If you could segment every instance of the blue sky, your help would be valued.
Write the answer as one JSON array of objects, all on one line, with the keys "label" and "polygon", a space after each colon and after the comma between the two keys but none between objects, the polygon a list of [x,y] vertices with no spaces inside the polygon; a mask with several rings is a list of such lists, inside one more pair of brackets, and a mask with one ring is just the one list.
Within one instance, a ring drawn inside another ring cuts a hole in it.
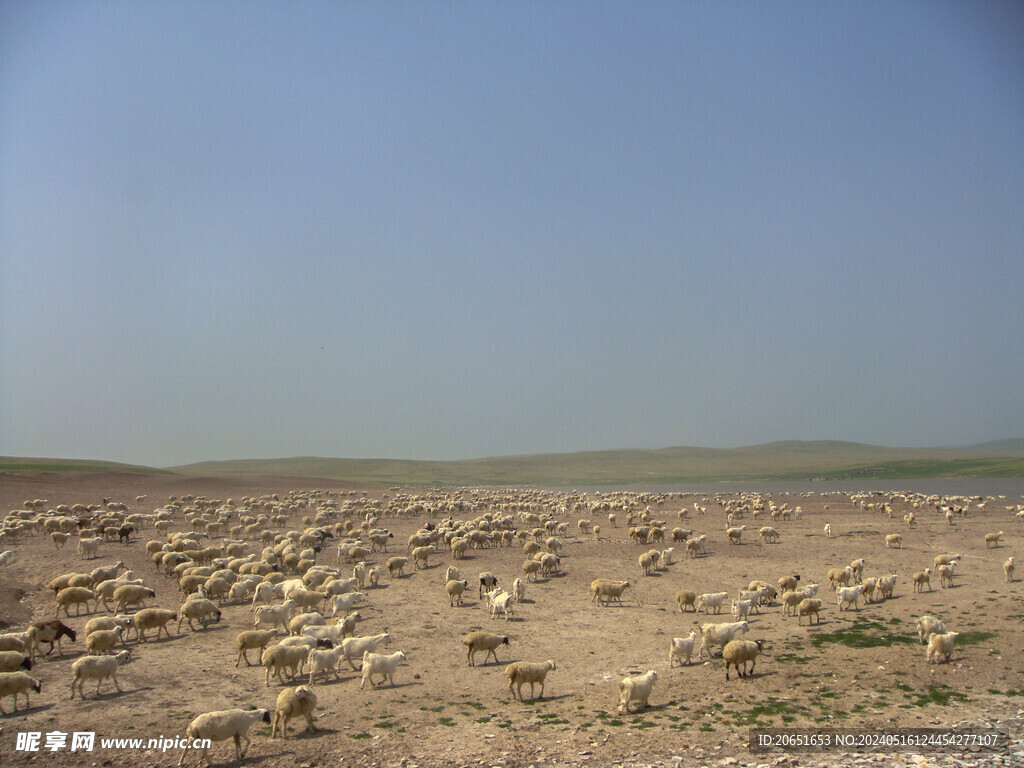
[{"label": "blue sky", "polygon": [[957,445],[1024,435],[1024,8],[1015,2],[791,3],[675,2],[626,3],[12,2],[0,1],[0,454],[105,459],[164,466],[201,460],[305,455],[434,459],[672,445],[728,447],[786,439],[833,439],[906,446]]}]

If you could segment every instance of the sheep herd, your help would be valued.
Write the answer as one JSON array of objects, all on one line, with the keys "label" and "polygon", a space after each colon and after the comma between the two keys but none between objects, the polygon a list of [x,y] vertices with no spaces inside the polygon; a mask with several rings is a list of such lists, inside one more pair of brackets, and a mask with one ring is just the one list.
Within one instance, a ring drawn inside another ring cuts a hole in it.
[{"label": "sheep herd", "polygon": [[[0,530],[0,574],[38,583],[31,622],[0,635],[0,703],[12,696],[14,710],[32,712],[30,693],[46,701],[57,679],[71,685],[68,699],[96,697],[105,683],[120,697],[138,695],[125,677],[184,633],[207,646],[226,645],[241,675],[251,666],[261,667],[260,687],[283,686],[271,708],[213,710],[193,719],[185,730],[192,738],[234,739],[236,759],[244,756],[253,724],[272,721],[270,736],[286,738],[288,720],[300,716],[313,733],[315,716],[328,721],[355,672],[354,696],[430,684],[430,675],[468,665],[485,698],[522,700],[525,683],[538,701],[552,681],[579,698],[588,672],[622,713],[644,711],[654,700],[685,696],[694,656],[729,680],[732,669],[742,681],[769,679],[784,663],[771,660],[776,645],[840,623],[898,598],[916,620],[922,665],[954,664],[970,652],[956,646],[966,627],[954,631],[915,600],[994,573],[1014,593],[1014,558],[1000,555],[1018,543],[1023,505],[989,499],[901,493],[825,494],[781,499],[768,494],[597,493],[470,489],[418,493],[393,489],[379,493],[321,490],[214,499],[199,495],[175,495],[159,506],[141,501],[26,502],[8,513]],[[575,632],[549,634],[542,625],[561,614],[609,625],[637,616],[633,631],[644,640],[622,650],[611,638],[596,654],[608,667],[580,669],[587,642],[574,642]],[[935,551],[928,529],[965,527],[979,519],[1002,528],[980,533],[970,553]],[[796,539],[833,567],[810,573],[799,549],[784,561],[774,554]],[[668,644],[668,664],[659,656],[637,652],[656,643]],[[507,685],[492,686],[486,669],[502,666]],[[687,556],[677,562],[666,543],[679,545]],[[227,625],[231,631],[200,640],[213,628]],[[832,552],[857,554],[836,563]],[[856,530],[845,525],[855,514],[861,522]],[[40,562],[54,567],[40,579]]]}]

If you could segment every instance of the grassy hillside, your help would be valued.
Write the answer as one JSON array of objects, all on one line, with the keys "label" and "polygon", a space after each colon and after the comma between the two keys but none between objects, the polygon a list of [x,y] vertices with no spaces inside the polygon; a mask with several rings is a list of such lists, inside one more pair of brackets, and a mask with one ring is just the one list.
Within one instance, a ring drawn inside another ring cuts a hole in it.
[{"label": "grassy hillside", "polygon": [[145,474],[176,474],[171,470],[161,469],[145,466],[93,460],[12,457],[0,456],[0,471],[37,472],[63,472],[108,473],[115,472]]},{"label": "grassy hillside", "polygon": [[845,479],[876,475],[899,479],[937,477],[1024,477],[1024,455],[999,450],[890,448],[852,443],[787,441],[725,450],[681,447],[652,450],[624,450],[501,457],[445,462],[300,457],[286,459],[208,462],[172,468],[177,473],[188,475],[280,475],[345,479],[355,482],[398,483],[417,485],[541,485],[545,486],[659,484],[691,481]]}]

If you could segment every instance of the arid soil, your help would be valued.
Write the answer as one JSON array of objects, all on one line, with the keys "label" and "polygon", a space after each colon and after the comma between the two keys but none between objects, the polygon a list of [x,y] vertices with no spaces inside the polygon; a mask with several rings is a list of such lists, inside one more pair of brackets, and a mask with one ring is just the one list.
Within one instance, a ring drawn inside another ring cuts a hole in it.
[{"label": "arid soil", "polygon": [[[601,535],[578,535],[573,514],[559,574],[530,584],[511,621],[489,620],[474,583],[479,572],[492,571],[506,588],[521,573],[522,547],[474,549],[458,566],[472,586],[464,606],[451,608],[442,583],[450,555],[436,555],[426,570],[413,570],[366,592],[359,635],[389,631],[409,662],[399,668],[394,687],[359,690],[360,676],[346,666],[339,681],[318,682],[317,733],[305,734],[294,720],[289,740],[269,739],[270,725],[256,727],[245,764],[256,766],[549,766],[558,765],[770,763],[782,753],[752,757],[746,745],[753,726],[882,728],[932,726],[1016,716],[1024,706],[1024,582],[1005,583],[1002,562],[1015,553],[1024,577],[1024,524],[1005,508],[1020,499],[991,499],[950,523],[931,507],[921,511],[913,528],[901,520],[910,507],[897,500],[891,519],[877,509],[862,510],[846,495],[774,496],[776,503],[803,507],[800,518],[783,521],[739,519],[747,528],[738,546],[726,541],[724,508],[712,497],[690,496],[653,507],[654,517],[708,534],[709,553],[694,560],[676,543],[674,564],[643,578],[636,558],[651,547],[630,543],[623,515],[614,529],[604,516],[591,515]],[[148,738],[183,736],[190,719],[205,711],[238,707],[274,707],[280,684],[265,686],[263,667],[236,667],[235,634],[253,625],[249,604],[224,605],[222,622],[144,644],[133,643],[133,659],[119,674],[122,692],[86,685],[86,701],[70,700],[71,662],[85,651],[83,635],[33,668],[44,688],[13,716],[10,697],[0,703],[9,714],[0,719],[0,761],[4,765],[158,766],[176,764],[182,752],[95,748],[91,753],[15,751],[17,732],[95,731],[99,737]],[[731,617],[678,612],[674,597],[678,590],[734,592],[756,578],[772,582],[793,572],[805,583],[820,582],[825,605],[819,625],[784,616],[778,603],[751,617],[748,639],[764,639],[767,648],[751,677],[726,681],[722,659],[669,668],[669,639],[686,635],[702,621],[730,621]],[[198,494],[219,498],[349,486],[284,478],[204,479],[139,475],[8,474],[0,477],[0,510],[20,509],[26,499],[45,498],[49,505],[99,502],[104,497],[126,502],[135,512],[151,512],[171,495]],[[15,550],[12,561],[0,573],[0,631],[21,630],[32,620],[54,617],[54,596],[45,584],[56,575],[123,561],[157,591],[156,605],[177,610],[181,602],[174,580],[155,572],[143,548],[156,533],[146,529],[132,544],[105,543],[97,560],[81,560],[73,541],[58,552],[48,537],[34,534],[2,547]],[[825,571],[866,557],[865,575],[899,574],[894,598],[840,613]],[[503,667],[514,660],[556,660],[542,701],[516,701],[508,689]],[[950,629],[964,633],[950,663],[928,664],[913,621],[926,612],[942,618]],[[660,675],[648,709],[637,714],[619,714],[617,683],[623,676],[652,669]],[[499,650],[500,664],[468,667],[462,636],[480,627],[510,636],[510,645]],[[933,575],[931,592],[911,593],[910,574],[926,568],[938,553],[963,554],[954,588],[942,589]],[[590,601],[589,584],[596,577],[631,580],[622,606],[601,607]],[[388,553],[374,554],[374,563],[405,552],[405,542],[427,519],[380,519],[395,536]],[[775,525],[782,535],[778,544],[763,544],[756,535],[760,525]],[[220,742],[210,752],[216,764],[233,761],[231,742]],[[331,545],[320,553],[318,562],[350,571]],[[676,511],[697,501],[708,511],[681,524]],[[884,534],[903,533],[903,550],[884,548]],[[1001,547],[986,547],[985,532],[1004,531]],[[79,631],[90,616],[65,620]],[[364,488],[370,498],[389,492],[385,488]],[[831,540],[822,533],[826,521],[835,529]],[[303,528],[297,516],[285,530]]]}]

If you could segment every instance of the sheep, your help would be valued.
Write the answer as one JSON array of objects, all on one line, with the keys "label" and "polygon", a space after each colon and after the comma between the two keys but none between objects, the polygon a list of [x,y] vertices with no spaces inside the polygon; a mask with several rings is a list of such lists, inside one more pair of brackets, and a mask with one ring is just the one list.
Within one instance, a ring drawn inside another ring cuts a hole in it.
[{"label": "sheep", "polygon": [[27,647],[34,662],[39,644],[45,642],[50,645],[46,655],[51,653],[56,642],[59,655],[63,655],[61,639],[66,636],[73,642],[77,640],[77,633],[61,621],[55,619],[44,621],[34,622],[27,630],[29,641]]},{"label": "sheep", "polygon": [[748,617],[751,607],[755,604],[749,600],[736,600],[732,602],[731,613],[736,619],[744,619]]},{"label": "sheep", "polygon": [[[271,673],[275,674],[281,684],[285,684],[281,674],[282,669],[287,668],[290,679],[300,672],[304,665],[310,650],[311,645],[304,644],[292,645],[278,644],[265,648],[261,655],[261,665],[266,668],[265,687],[269,687]],[[311,642],[316,642],[313,638],[309,638]]]},{"label": "sheep", "polygon": [[639,709],[647,708],[649,697],[658,678],[656,671],[648,670],[644,675],[623,678],[619,683],[618,687],[620,694],[619,712],[629,713],[629,704],[634,701],[639,702]]},{"label": "sheep", "polygon": [[336,680],[340,678],[338,665],[344,653],[344,648],[340,645],[323,650],[314,647],[309,649],[306,661],[309,666],[309,685],[312,686],[317,672],[328,672],[333,671]]},{"label": "sheep", "polygon": [[858,600],[864,591],[864,585],[859,585],[852,587],[844,587],[837,590],[839,610],[842,611],[845,606],[853,605],[856,610],[859,610]]},{"label": "sheep", "polygon": [[414,561],[414,567],[418,569],[420,568],[425,569],[429,567],[429,556],[436,553],[435,547],[431,545],[414,548],[411,554],[412,554]]},{"label": "sheep", "polygon": [[[505,670],[505,674],[509,681],[508,687],[515,699],[523,700],[521,689],[524,683],[529,683],[531,687],[531,699],[539,698],[543,700],[546,677],[549,671],[557,670],[556,664],[552,659],[544,662],[530,662],[520,661],[509,664]],[[537,697],[534,692],[534,685],[540,683],[540,693]]]},{"label": "sheep", "polygon": [[940,578],[940,588],[954,587],[953,581],[955,574],[955,570],[958,564],[958,561],[954,561],[947,565],[940,565],[937,570]]},{"label": "sheep", "polygon": [[793,574],[788,576],[780,577],[778,581],[778,587],[780,591],[784,593],[788,591],[795,591],[801,578],[799,574]]},{"label": "sheep", "polygon": [[641,569],[641,575],[646,576],[651,574],[655,569],[655,564],[650,552],[639,555],[638,562]]},{"label": "sheep", "polygon": [[264,626],[276,627],[279,623],[282,628],[287,631],[288,620],[293,609],[297,607],[294,601],[287,599],[284,603],[274,606],[261,606],[256,609],[254,615],[254,628],[260,628]]},{"label": "sheep", "polygon": [[778,542],[780,537],[779,531],[773,527],[766,526],[759,529],[759,537],[766,543]]},{"label": "sheep", "polygon": [[325,625],[327,622],[324,616],[318,612],[308,612],[299,614],[288,621],[287,628],[289,634],[293,636],[298,636],[302,634],[305,627],[310,626]]},{"label": "sheep", "polygon": [[875,600],[892,598],[895,583],[897,578],[897,574],[893,573],[878,578],[876,583],[875,592]]},{"label": "sheep", "polygon": [[124,612],[126,608],[129,604],[140,603],[144,605],[144,601],[147,599],[155,598],[155,591],[142,585],[130,584],[126,584],[116,588],[113,594],[113,599],[115,602],[115,611],[119,613]]},{"label": "sheep", "polygon": [[695,592],[685,590],[681,590],[676,593],[676,601],[678,608],[681,613],[685,612],[684,609],[687,605],[696,612],[695,601],[697,596]]},{"label": "sheep", "polygon": [[731,544],[740,544],[740,541],[742,534],[746,529],[745,524],[737,527],[731,527],[726,530],[726,533]]},{"label": "sheep", "polygon": [[1015,568],[1015,564],[1014,557],[1010,556],[1003,564],[1003,568],[1006,582],[1014,582],[1013,576]]},{"label": "sheep", "polygon": [[728,592],[720,592],[716,593],[705,593],[698,596],[695,607],[697,609],[702,608],[707,615],[711,613],[711,608],[714,608],[716,614],[721,614],[721,608],[728,596]]},{"label": "sheep", "polygon": [[735,639],[736,635],[749,631],[749,625],[747,621],[727,623],[707,623],[700,625],[700,630],[702,641],[698,654],[698,658],[702,658],[706,649],[711,657],[712,655],[711,647],[716,646],[723,646],[731,640]]},{"label": "sheep", "polygon": [[0,652],[5,651],[15,651],[28,654],[32,653],[33,642],[28,631],[16,633],[8,633],[0,634]]},{"label": "sheep", "polygon": [[447,584],[447,582],[453,580],[461,580],[461,575],[458,568],[454,566],[448,566],[445,575],[444,580]]},{"label": "sheep", "polygon": [[[376,686],[372,679],[374,675],[380,675],[387,680],[390,685],[394,686],[393,678],[398,665],[406,660],[405,652],[401,651],[386,655],[365,651],[362,657],[362,679],[359,690],[364,690],[365,683],[369,681],[372,688]],[[383,678],[380,683],[383,684]]]},{"label": "sheep", "polygon": [[[252,725],[258,722],[271,723],[271,715],[269,710],[265,709],[246,710],[242,709],[207,712],[198,716],[190,722],[186,729],[186,736],[191,741],[198,739],[207,739],[211,741],[222,741],[233,737],[235,747],[236,761],[241,761],[252,741],[247,734]],[[191,750],[186,748],[182,753],[178,766],[182,766]],[[209,764],[206,747],[204,744],[200,758],[200,762],[204,760]],[[244,739],[245,746],[240,745]]]},{"label": "sheep", "polygon": [[591,582],[592,601],[606,606],[613,600],[621,604],[623,591],[630,586],[630,581],[614,581],[606,579],[596,579]]},{"label": "sheep", "polygon": [[490,572],[483,572],[479,574],[479,584],[478,597],[482,600],[484,593],[494,590],[498,583],[498,579]]},{"label": "sheep", "polygon": [[[726,662],[726,680],[729,680],[729,669],[730,665],[735,667],[738,675],[742,678],[753,674],[757,655],[763,651],[763,643],[760,639],[755,641],[741,640],[732,640],[724,646],[722,655]],[[745,668],[749,661],[750,665],[749,673]]]},{"label": "sheep", "polygon": [[928,663],[938,663],[938,658],[940,655],[945,657],[945,661],[949,662],[954,649],[955,640],[960,633],[956,632],[936,633],[931,634],[928,641],[927,658]]},{"label": "sheep", "polygon": [[993,544],[998,548],[1000,539],[1003,535],[1003,530],[998,532],[993,532],[985,534],[984,538],[986,543],[986,548]]},{"label": "sheep", "polygon": [[487,593],[489,608],[489,615],[491,619],[495,618],[499,613],[504,615],[506,622],[510,616],[514,616],[514,612],[512,606],[514,603],[514,596],[501,590],[499,594],[494,594],[500,590],[493,592]]},{"label": "sheep", "polygon": [[537,575],[541,569],[541,562],[530,559],[532,560],[525,560],[522,566],[522,571],[526,577],[527,581],[531,580],[536,581],[537,579]]},{"label": "sheep", "polygon": [[915,572],[912,577],[913,587],[913,592],[922,592],[924,585],[928,585],[928,590],[932,591],[930,584],[930,577],[932,572],[932,568],[927,568],[923,571]]},{"label": "sheep", "polygon": [[374,652],[382,645],[390,645],[391,639],[391,635],[386,631],[378,635],[359,637],[355,637],[347,638],[342,641],[342,646],[345,651],[345,657],[354,671],[357,671],[353,660],[355,658],[362,658],[363,653],[367,651]]},{"label": "sheep", "polygon": [[825,537],[829,539],[833,538],[833,531],[832,527],[830,523],[826,523],[823,530]]},{"label": "sheep", "polygon": [[281,734],[283,739],[287,739],[287,725],[289,718],[301,716],[306,718],[306,732],[315,732],[312,714],[317,705],[317,697],[315,693],[309,686],[302,685],[292,689],[285,689],[280,692],[277,699],[272,727],[271,738],[273,738],[279,725],[281,726]]},{"label": "sheep", "polygon": [[860,583],[862,579],[863,570],[866,564],[866,559],[860,558],[852,561],[849,567],[853,572],[855,583]]},{"label": "sheep", "polygon": [[[17,712],[18,694],[25,694],[25,706],[27,710],[30,706],[29,692],[33,690],[38,693],[41,691],[41,682],[31,677],[26,672],[18,671],[0,673],[0,701],[7,696],[12,696],[14,700],[14,712]],[[0,715],[6,715],[7,713],[0,704]]]},{"label": "sheep", "polygon": [[694,651],[697,632],[692,630],[690,634],[687,638],[673,638],[670,643],[669,657],[670,667],[674,666],[672,661],[677,660],[682,667],[684,657],[687,665],[690,665],[693,651]]},{"label": "sheep", "polygon": [[802,616],[807,615],[810,623],[811,616],[813,615],[815,619],[815,623],[820,623],[820,610],[822,606],[822,599],[806,598],[801,601],[797,607],[798,621],[798,625],[802,623]]},{"label": "sheep", "polygon": [[959,560],[963,559],[961,554],[946,554],[942,555],[937,555],[934,559],[933,563],[935,568],[937,568],[941,565],[947,565],[955,560]]},{"label": "sheep", "polygon": [[31,658],[20,652],[16,651],[0,651],[0,672],[11,672],[23,669],[30,671],[33,665]]},{"label": "sheep", "polygon": [[146,643],[146,630],[155,629],[157,640],[159,640],[161,630],[167,633],[167,637],[171,637],[171,631],[166,626],[172,622],[178,620],[178,614],[174,611],[164,608],[144,608],[135,614],[134,618],[135,628],[135,635],[141,642]]},{"label": "sheep", "polygon": [[475,654],[480,651],[487,652],[483,663],[486,667],[488,657],[493,655],[496,664],[501,663],[496,654],[496,649],[502,645],[509,645],[509,637],[481,631],[476,631],[468,634],[463,638],[462,643],[467,646],[467,658],[469,666],[475,666]]},{"label": "sheep", "polygon": [[788,591],[782,594],[783,612],[784,616],[796,615],[796,610],[801,601],[807,597],[803,591]]},{"label": "sheep", "polygon": [[522,578],[517,578],[513,581],[512,588],[512,593],[516,602],[521,603],[525,600],[526,583]]},{"label": "sheep", "polygon": [[830,588],[834,591],[840,586],[849,586],[850,582],[854,578],[855,572],[851,566],[847,566],[843,568],[830,569],[827,574],[830,581]]},{"label": "sheep", "polygon": [[80,615],[80,607],[84,602],[87,613],[89,609],[88,602],[96,599],[95,593],[92,590],[85,587],[80,587],[75,586],[62,589],[56,594],[56,611],[55,616],[59,616],[60,610],[63,606],[66,616],[70,617],[69,607],[74,604],[76,608],[76,616]]},{"label": "sheep", "polygon": [[944,623],[939,618],[926,614],[919,617],[916,621],[919,632],[919,638],[922,644],[927,644],[929,635],[936,633],[944,633],[948,631]]},{"label": "sheep", "polygon": [[887,548],[894,547],[902,550],[902,535],[897,533],[885,535],[885,547]]},{"label": "sheep", "polygon": [[97,557],[99,548],[103,541],[102,537],[91,537],[87,538],[80,538],[78,545],[78,553],[82,555],[83,559],[88,557],[90,559]]},{"label": "sheep", "polygon": [[392,557],[387,560],[385,564],[388,570],[390,577],[395,578],[397,573],[398,577],[402,576],[404,572],[404,569],[408,563],[409,558],[405,557]]},{"label": "sheep", "polygon": [[86,649],[89,654],[94,655],[99,655],[105,652],[108,653],[114,649],[118,643],[126,645],[123,628],[119,626],[109,630],[97,630],[87,635],[86,640]]},{"label": "sheep", "polygon": [[236,669],[244,658],[247,666],[252,666],[247,655],[248,650],[257,649],[261,655],[264,649],[277,635],[276,630],[245,630],[236,635],[235,642],[239,652],[236,662]]},{"label": "sheep", "polygon": [[104,655],[92,655],[79,657],[71,666],[73,677],[71,685],[71,699],[74,699],[76,685],[81,699],[85,699],[83,687],[86,679],[95,679],[97,683],[96,695],[98,695],[103,680],[107,677],[111,678],[118,692],[122,692],[116,678],[116,674],[120,666],[126,663],[130,654],[130,650],[123,650],[112,656]]},{"label": "sheep", "polygon": [[332,608],[331,617],[333,618],[341,614],[346,614],[351,612],[356,602],[363,598],[365,595],[359,592],[352,592],[342,595],[338,595],[333,598],[331,602]]},{"label": "sheep", "polygon": [[188,600],[180,606],[177,630],[180,635],[181,622],[187,620],[191,630],[195,631],[193,620],[199,621],[202,629],[205,629],[211,618],[215,623],[220,621],[223,612],[211,601],[205,598],[193,598]]}]

